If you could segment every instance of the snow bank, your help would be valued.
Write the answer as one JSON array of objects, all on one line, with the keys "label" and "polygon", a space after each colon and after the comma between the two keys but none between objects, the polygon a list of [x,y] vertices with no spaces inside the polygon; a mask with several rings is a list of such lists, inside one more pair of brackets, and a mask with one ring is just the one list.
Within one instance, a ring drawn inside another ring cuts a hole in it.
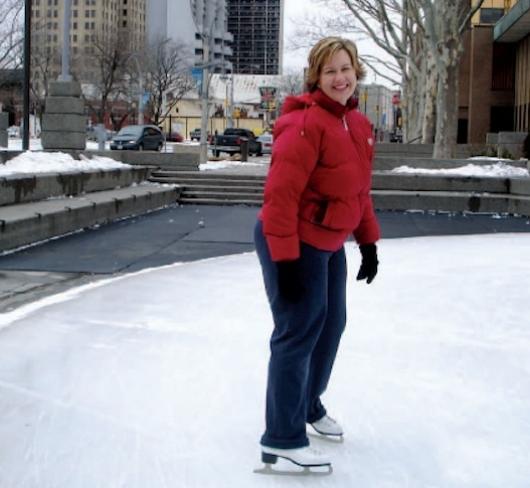
[{"label": "snow bank", "polygon": [[222,160],[220,161],[208,161],[207,163],[201,164],[199,166],[200,171],[207,171],[214,170],[236,168],[234,169],[252,166],[256,167],[263,166],[264,162],[246,162],[227,160]]},{"label": "snow bank", "polygon": [[[407,166],[401,166],[394,168],[391,172],[395,173],[416,174],[443,175],[478,176],[479,177],[530,177],[528,169],[513,166],[495,158],[493,159],[498,162],[493,164],[485,165],[468,164],[457,168],[432,169],[422,168],[415,168]],[[485,159],[483,158],[474,158],[477,159]]]},{"label": "snow bank", "polygon": [[8,176],[14,174],[26,174],[47,173],[51,172],[55,173],[59,173],[75,171],[83,171],[106,170],[123,168],[127,168],[131,166],[115,161],[114,159],[105,157],[94,157],[90,159],[82,155],[80,160],[74,159],[71,155],[60,152],[53,153],[45,152],[35,152],[27,151],[8,161],[4,165],[0,165],[0,176]]}]

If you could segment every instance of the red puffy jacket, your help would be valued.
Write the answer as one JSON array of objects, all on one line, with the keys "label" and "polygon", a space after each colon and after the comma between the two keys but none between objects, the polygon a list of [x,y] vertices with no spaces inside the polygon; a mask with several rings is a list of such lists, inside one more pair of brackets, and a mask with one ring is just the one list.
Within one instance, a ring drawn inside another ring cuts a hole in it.
[{"label": "red puffy jacket", "polygon": [[358,244],[374,243],[380,236],[379,226],[374,213],[370,192],[374,140],[369,120],[358,111],[353,100],[344,106],[328,97],[319,90],[296,97],[286,98],[281,116],[275,124],[273,149],[271,163],[265,186],[264,201],[260,214],[266,239],[273,261],[297,259],[300,254],[300,240],[321,250],[337,251],[352,232]]}]

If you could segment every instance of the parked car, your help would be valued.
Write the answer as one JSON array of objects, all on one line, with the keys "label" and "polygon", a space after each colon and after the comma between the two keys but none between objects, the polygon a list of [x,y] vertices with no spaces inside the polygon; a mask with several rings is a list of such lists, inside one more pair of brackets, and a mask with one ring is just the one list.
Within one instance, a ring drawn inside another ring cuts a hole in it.
[{"label": "parked car", "polygon": [[[193,140],[200,141],[201,133],[201,129],[199,128],[197,128],[190,132],[190,138],[193,142]],[[210,141],[212,140],[212,135],[208,130],[207,135],[207,140]]]},{"label": "parked car", "polygon": [[19,137],[20,137],[20,129],[18,126],[12,125],[14,126],[10,126],[7,130],[8,137],[14,138]]},{"label": "parked car", "polygon": [[112,139],[110,146],[111,150],[150,150],[161,151],[164,145],[165,139],[163,134],[158,127],[151,125],[130,125],[122,128]]},{"label": "parked car", "polygon": [[229,154],[241,153],[241,143],[248,140],[248,155],[254,154],[258,156],[262,156],[262,144],[256,138],[253,132],[249,129],[235,128],[227,128],[222,135],[216,136],[211,147],[215,156],[218,157],[222,151]]},{"label": "parked car", "polygon": [[264,133],[257,138],[258,141],[261,142],[262,148],[262,153],[265,154],[271,154],[272,152],[273,138],[272,134],[266,133]]},{"label": "parked car", "polygon": [[174,131],[166,135],[166,141],[171,142],[179,142],[177,143],[183,142],[184,138],[183,137],[179,132]]},{"label": "parked car", "polygon": [[201,129],[200,128],[196,128],[190,132],[190,138],[193,142],[193,140],[200,141],[201,131]]},{"label": "parked car", "polygon": [[398,128],[390,132],[390,137],[389,139],[391,143],[403,143],[403,134],[401,129]]},{"label": "parked car", "polygon": [[[98,140],[98,127],[96,126],[87,126],[86,131],[86,136],[87,140],[96,141]],[[108,141],[112,140],[113,136],[117,133],[111,130],[104,128],[106,140]]]}]

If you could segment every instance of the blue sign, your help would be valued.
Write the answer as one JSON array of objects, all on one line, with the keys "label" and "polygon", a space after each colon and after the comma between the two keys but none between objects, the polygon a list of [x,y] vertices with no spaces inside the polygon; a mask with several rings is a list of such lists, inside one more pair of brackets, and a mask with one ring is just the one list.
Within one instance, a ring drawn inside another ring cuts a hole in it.
[{"label": "blue sign", "polygon": [[202,89],[203,70],[204,69],[196,67],[192,67],[194,68],[191,68],[191,75],[194,80],[197,87],[198,92],[201,93]]}]

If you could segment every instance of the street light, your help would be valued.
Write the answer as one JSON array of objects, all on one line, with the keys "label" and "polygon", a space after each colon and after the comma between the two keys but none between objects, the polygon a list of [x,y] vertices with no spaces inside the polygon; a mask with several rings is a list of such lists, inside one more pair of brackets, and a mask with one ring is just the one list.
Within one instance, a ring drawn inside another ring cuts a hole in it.
[{"label": "street light", "polygon": [[63,36],[62,51],[62,61],[61,74],[59,77],[59,81],[67,82],[72,80],[70,73],[70,31],[71,9],[71,0],[64,0]]},{"label": "street light", "polygon": [[245,71],[255,69],[259,69],[260,65],[252,63],[247,66],[239,70],[238,73],[231,72],[230,77],[230,88],[229,103],[228,116],[227,127],[233,128],[234,124],[233,119],[234,101],[234,97],[235,75],[238,74],[246,74]]},{"label": "street light", "polygon": [[31,71],[30,67],[31,47],[31,0],[25,0],[24,45],[24,69],[23,92],[23,120],[22,143],[22,149],[25,151],[29,150],[29,124],[30,86],[30,81]]},{"label": "street light", "polygon": [[[197,18],[193,14],[193,20],[197,30],[201,37],[203,50],[202,80],[201,93],[201,124],[200,147],[200,163],[206,163],[208,158],[207,156],[208,146],[207,136],[209,113],[209,88],[211,76],[210,71],[211,67],[222,65],[222,63],[210,62],[210,50],[214,35],[214,30],[218,11],[221,7],[220,3],[216,4],[215,13],[211,1],[207,1],[199,5],[201,8],[197,8],[197,12],[202,13],[202,5],[204,8],[204,22],[198,22]],[[190,0],[190,9],[194,13],[193,2]]]},{"label": "street light", "polygon": [[138,74],[139,93],[138,106],[138,114],[137,118],[138,122],[138,125],[143,125],[144,121],[143,106],[143,78],[142,73],[138,59],[137,60],[138,53],[130,53],[132,54],[128,57],[133,59],[135,62]]}]

